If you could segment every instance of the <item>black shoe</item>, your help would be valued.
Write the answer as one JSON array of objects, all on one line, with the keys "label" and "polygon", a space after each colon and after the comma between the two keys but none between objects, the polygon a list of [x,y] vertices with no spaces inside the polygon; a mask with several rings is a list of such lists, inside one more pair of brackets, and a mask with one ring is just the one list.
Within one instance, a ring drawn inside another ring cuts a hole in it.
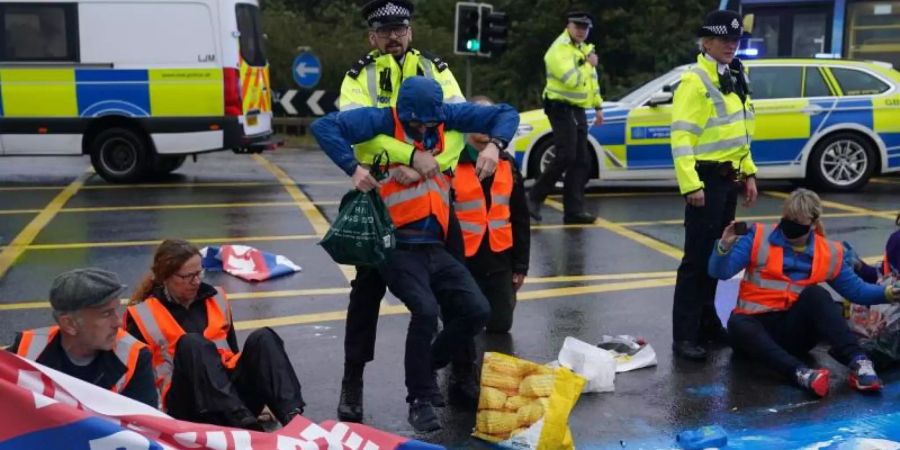
[{"label": "black shoe", "polygon": [[475,410],[478,405],[480,389],[477,370],[474,364],[464,365],[460,365],[454,364],[449,379],[448,397],[452,404]]},{"label": "black shoe", "polygon": [[411,426],[418,432],[429,432],[438,430],[442,428],[430,400],[420,400],[418,399],[410,403],[408,421]]},{"label": "black shoe", "polygon": [[234,425],[237,428],[253,431],[266,432],[266,430],[263,425],[263,424],[259,422],[258,418],[251,415],[248,413],[239,419]]},{"label": "black shoe", "polygon": [[303,407],[298,407],[291,410],[286,414],[282,417],[278,418],[278,421],[283,425],[281,426],[286,426],[294,417],[298,416],[302,416],[304,411]]},{"label": "black shoe", "polygon": [[447,403],[443,395],[439,390],[435,390],[429,398],[431,405],[435,407],[445,407]]},{"label": "black shoe", "polygon": [[529,196],[527,199],[527,204],[530,216],[536,221],[542,221],[542,217],[540,212],[541,210],[542,202],[538,202],[534,200]]},{"label": "black shoe", "polygon": [[675,355],[687,359],[698,361],[706,360],[707,352],[705,348],[697,344],[690,341],[680,341],[673,343],[672,348]]},{"label": "black shoe", "polygon": [[564,215],[563,220],[564,224],[593,224],[596,220],[595,216],[586,212],[582,212],[575,214],[568,214]]},{"label": "black shoe", "polygon": [[700,342],[712,343],[722,345],[730,345],[729,336],[725,328],[720,325],[710,327],[700,332]]},{"label": "black shoe", "polygon": [[363,383],[361,379],[355,380],[351,380],[343,379],[340,400],[337,411],[338,419],[344,422],[352,422],[361,423],[363,419]]}]

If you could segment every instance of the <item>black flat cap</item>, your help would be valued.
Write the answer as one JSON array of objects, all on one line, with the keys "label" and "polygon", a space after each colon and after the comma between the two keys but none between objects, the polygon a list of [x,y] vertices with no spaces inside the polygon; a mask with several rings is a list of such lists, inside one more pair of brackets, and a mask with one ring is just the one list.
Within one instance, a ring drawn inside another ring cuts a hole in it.
[{"label": "black flat cap", "polygon": [[366,4],[362,8],[362,15],[370,27],[377,28],[382,26],[399,24],[404,25],[409,25],[414,8],[413,4],[406,0],[373,0]]},{"label": "black flat cap", "polygon": [[50,302],[53,310],[60,312],[71,312],[100,305],[118,297],[126,288],[115,273],[96,268],[86,268],[73,270],[60,274],[54,279],[50,292]]}]

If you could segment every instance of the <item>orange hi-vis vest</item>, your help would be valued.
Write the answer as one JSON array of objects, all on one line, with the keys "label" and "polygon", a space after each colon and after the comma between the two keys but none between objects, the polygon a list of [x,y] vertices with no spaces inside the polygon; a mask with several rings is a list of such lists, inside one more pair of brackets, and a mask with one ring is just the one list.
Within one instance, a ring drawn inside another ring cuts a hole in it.
[{"label": "orange hi-vis vest", "polygon": [[885,253],[882,266],[882,271],[884,276],[887,276],[891,275],[891,269],[887,253]]},{"label": "orange hi-vis vest", "polygon": [[[139,304],[128,307],[128,313],[139,329],[152,354],[153,366],[156,377],[156,385],[164,411],[166,404],[166,395],[171,387],[175,351],[178,340],[186,333],[158,298],[151,296]],[[231,306],[221,290],[218,295],[205,299],[207,315],[207,326],[203,333],[204,337],[215,344],[224,366],[229,369],[234,369],[241,355],[232,351],[227,341],[231,325]]]},{"label": "orange hi-vis vest", "polygon": [[513,175],[510,161],[500,159],[490,190],[491,204],[489,211],[486,207],[486,201],[481,183],[475,171],[475,165],[470,163],[458,164],[453,182],[455,194],[454,209],[462,230],[464,240],[466,257],[471,257],[476,254],[487,231],[490,247],[493,252],[501,252],[512,247],[513,239],[509,203],[513,188]]},{"label": "orange hi-vis vest", "polygon": [[[118,393],[123,391],[132,379],[137,366],[140,350],[146,347],[145,345],[120,328],[117,334],[115,346],[113,352],[120,362],[126,367],[126,371],[109,390]],[[16,354],[30,360],[36,361],[46,348],[57,337],[59,330],[59,325],[42,328],[22,331],[20,344]]]},{"label": "orange hi-vis vest", "polygon": [[[394,225],[398,228],[434,215],[442,227],[445,239],[448,231],[451,181],[449,177],[441,172],[432,177],[405,186],[390,177],[381,187],[380,192]],[[411,140],[405,132],[397,114],[396,108],[392,108],[394,123],[394,138],[401,141],[413,143],[418,151],[431,151],[424,148],[421,142]],[[438,127],[438,142],[433,154],[438,154],[443,151],[445,138],[443,124]]]},{"label": "orange hi-vis vest", "polygon": [[740,314],[756,314],[788,310],[797,300],[801,292],[807,287],[835,279],[841,271],[843,260],[843,246],[839,243],[830,241],[818,233],[814,233],[814,240],[812,269],[809,278],[801,280],[792,280],[783,273],[784,252],[782,246],[769,244],[769,238],[776,228],[772,225],[755,224],[755,234],[751,254],[751,259],[740,285],[737,303],[734,312]]}]

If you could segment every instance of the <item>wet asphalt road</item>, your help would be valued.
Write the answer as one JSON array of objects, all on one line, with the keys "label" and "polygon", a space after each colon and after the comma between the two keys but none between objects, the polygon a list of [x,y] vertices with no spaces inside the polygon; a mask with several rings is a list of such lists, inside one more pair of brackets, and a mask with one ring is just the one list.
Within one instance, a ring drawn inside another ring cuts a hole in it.
[{"label": "wet asphalt road", "polygon": [[[342,370],[343,319],[349,290],[346,273],[316,245],[350,183],[318,150],[283,149],[260,158],[222,153],[202,156],[197,164],[189,162],[173,176],[148,185],[112,186],[89,174],[86,158],[0,158],[0,282],[0,345],[10,345],[17,330],[51,324],[46,302],[50,282],[57,273],[77,267],[96,266],[116,271],[132,287],[148,271],[155,244],[165,237],[187,238],[201,245],[242,243],[289,257],[304,269],[302,273],[253,285],[224,274],[207,274],[207,281],[224,287],[230,294],[241,339],[253,328],[271,325],[282,337],[303,384],[309,418],[318,421],[334,418]],[[863,396],[850,391],[845,382],[846,370],[829,358],[824,348],[815,350],[810,362],[832,368],[832,395],[818,402],[778,379],[764,368],[733,357],[729,348],[719,348],[705,365],[672,360],[670,315],[674,278],[683,238],[683,203],[670,182],[638,186],[607,185],[591,187],[588,208],[603,219],[593,226],[563,226],[558,202],[544,207],[544,224],[533,227],[531,269],[522,291],[512,334],[482,339],[482,347],[541,362],[554,360],[566,335],[595,343],[604,333],[641,335],[657,349],[658,366],[617,375],[615,392],[582,396],[569,421],[579,448],[672,448],[676,431],[716,423],[725,427],[737,448],[794,448],[802,435],[862,435],[900,440],[900,419],[891,419],[900,395],[900,371],[881,373],[887,387],[880,396]],[[401,351],[408,319],[395,298],[388,298],[379,325],[376,359],[366,370],[366,423],[385,430],[457,448],[480,447],[479,442],[469,438],[475,414],[449,406],[439,411],[447,426],[440,432],[417,436],[406,422]],[[857,194],[824,194],[827,204],[825,220],[830,237],[850,241],[862,256],[875,260],[882,253],[885,239],[894,230],[893,217],[900,208],[900,177],[878,179]],[[760,201],[753,209],[738,209],[739,217],[774,221],[781,208],[779,193],[791,190],[789,183],[762,182]]]}]

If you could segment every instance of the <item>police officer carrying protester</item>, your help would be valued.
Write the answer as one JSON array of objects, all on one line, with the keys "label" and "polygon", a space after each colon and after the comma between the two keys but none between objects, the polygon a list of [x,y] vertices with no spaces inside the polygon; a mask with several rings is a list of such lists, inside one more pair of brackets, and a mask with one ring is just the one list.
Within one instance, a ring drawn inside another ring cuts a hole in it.
[{"label": "police officer carrying protester", "polygon": [[728,224],[734,220],[738,193],[742,192],[745,206],[750,207],[757,199],[756,175],[757,169],[750,154],[750,143],[754,128],[753,110],[750,101],[749,81],[740,60],[735,55],[743,30],[740,14],[732,11],[718,10],[709,13],[698,31],[700,50],[696,64],[684,73],[674,96],[672,114],[671,141],[675,172],[681,194],[686,198],[684,256],[678,270],[673,305],[673,350],[676,356],[702,361],[708,355],[704,344],[711,341],[727,342],[727,337],[717,317],[714,303],[717,281],[707,274],[707,262],[717,239]]},{"label": "police officer carrying protester", "polygon": [[66,374],[157,408],[159,406],[150,351],[121,328],[120,295],[126,288],[114,273],[97,268],[86,268],[65,272],[54,279],[50,292],[50,301],[56,325],[45,328],[22,331],[8,350]]},{"label": "police officer carrying protester", "polygon": [[540,207],[564,172],[564,224],[589,224],[595,222],[595,217],[584,210],[584,190],[589,178],[592,160],[587,139],[588,126],[585,109],[593,108],[596,113],[593,125],[600,126],[603,120],[597,70],[598,58],[593,45],[585,42],[593,25],[593,18],[589,13],[582,11],[572,11],[567,14],[568,24],[565,31],[554,41],[544,56],[547,80],[543,95],[544,99],[544,108],[553,130],[555,157],[535,182],[528,199],[531,215],[536,220],[541,221]]},{"label": "police officer carrying protester", "polygon": [[[405,0],[375,0],[363,5],[362,14],[369,27],[368,40],[374,49],[359,59],[347,73],[342,82],[339,107],[342,112],[362,107],[388,107],[396,105],[400,86],[403,80],[413,76],[423,76],[437,80],[443,91],[445,103],[457,103],[466,101],[448,65],[440,57],[411,47],[413,32],[410,22],[414,9],[412,3]],[[363,418],[363,375],[365,364],[373,359],[380,303],[386,291],[385,282],[374,268],[359,266],[352,282],[346,322],[345,343],[345,362],[338,416],[343,421],[361,422]],[[383,135],[353,146],[356,160],[364,165],[370,164],[375,156],[386,150],[391,162],[408,163],[412,148],[410,144],[396,140],[391,136]],[[440,171],[454,170],[465,139],[458,131],[448,130],[445,135],[447,151],[433,157],[429,154],[418,155],[411,164],[420,171],[427,172],[439,167]],[[490,148],[478,156],[478,171],[485,177],[493,173],[499,159],[499,148]],[[448,248],[462,260],[462,238],[455,218],[451,221],[447,241]],[[373,188],[375,184],[363,166],[359,166],[352,176],[354,188]],[[434,402],[442,406],[443,402],[437,394]]]}]

